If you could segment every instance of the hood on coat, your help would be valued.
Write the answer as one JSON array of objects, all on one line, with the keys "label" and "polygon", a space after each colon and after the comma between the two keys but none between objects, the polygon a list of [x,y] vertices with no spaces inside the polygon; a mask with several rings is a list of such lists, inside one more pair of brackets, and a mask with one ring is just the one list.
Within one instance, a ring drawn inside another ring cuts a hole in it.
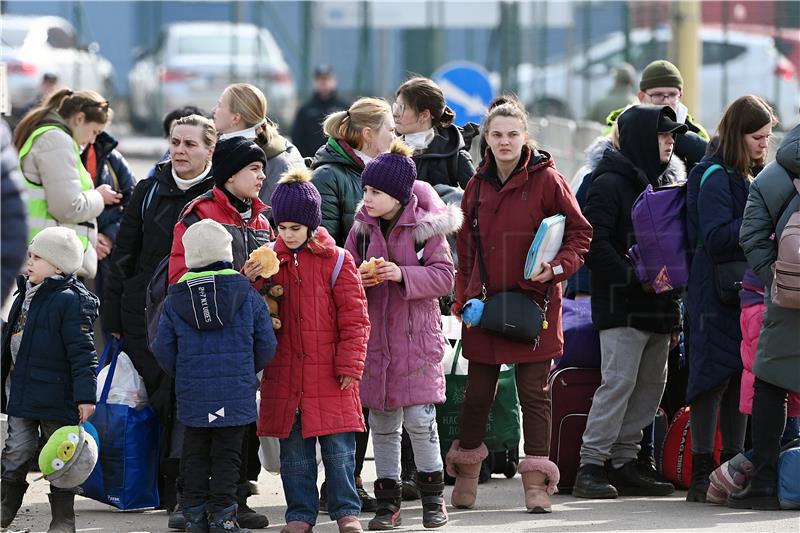
[{"label": "hood on coat", "polygon": [[777,162],[795,176],[800,175],[800,125],[798,125],[786,134],[777,151],[776,158]]},{"label": "hood on coat", "polygon": [[316,151],[311,168],[314,170],[324,165],[330,164],[350,167],[359,174],[363,171],[364,165],[358,156],[353,152],[353,148],[348,145],[345,141],[328,138],[327,142]]},{"label": "hood on coat", "polygon": [[[593,172],[599,165],[604,155],[606,150],[617,151],[609,137],[603,136],[598,136],[589,146],[585,151],[586,159],[586,164],[589,169],[588,172]],[[659,184],[663,185],[682,182],[687,178],[686,164],[678,157],[671,157],[667,167],[659,178]]]},{"label": "hood on coat", "polygon": [[[399,226],[413,226],[412,232],[415,242],[424,243],[434,236],[439,235],[447,236],[458,231],[463,223],[463,212],[458,204],[446,204],[439,196],[434,188],[428,182],[415,181],[412,190],[412,196],[397,224]],[[363,234],[369,234],[371,226],[379,225],[377,218],[368,215],[363,208],[363,200],[357,205],[357,212],[353,226],[354,230]]]},{"label": "hood on coat", "polygon": [[104,163],[108,156],[118,145],[118,141],[106,131],[102,131],[96,138],[94,144],[97,159],[100,164]]},{"label": "hood on coat", "polygon": [[451,125],[445,128],[439,127],[435,127],[435,134],[433,139],[427,148],[421,153],[413,155],[413,159],[428,159],[449,158],[465,147],[465,142],[463,137],[457,126]]},{"label": "hood on coat", "polygon": [[661,106],[634,106],[625,111],[618,119],[620,152],[638,169],[644,174],[649,182],[655,185],[658,179],[666,168],[665,164],[660,162],[657,127],[662,110]]},{"label": "hood on coat", "polygon": [[248,279],[231,269],[215,271],[201,272],[190,272],[183,276],[179,282],[169,287],[168,293],[173,309],[186,323],[198,330],[213,330],[222,328],[225,324],[232,321],[241,307],[247,300],[249,291],[252,289]]},{"label": "hood on coat", "polygon": [[262,144],[258,138],[256,140],[258,145],[265,153],[267,160],[271,159],[286,151],[290,145],[288,141],[283,136],[279,134],[276,126],[268,122],[267,129],[269,141],[266,143]]}]

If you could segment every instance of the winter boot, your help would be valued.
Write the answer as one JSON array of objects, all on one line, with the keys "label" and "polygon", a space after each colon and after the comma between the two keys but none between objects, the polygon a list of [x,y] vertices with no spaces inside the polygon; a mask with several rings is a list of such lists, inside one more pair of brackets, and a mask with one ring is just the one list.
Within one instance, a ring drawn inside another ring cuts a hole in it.
[{"label": "winter boot", "polygon": [[402,501],[402,489],[400,483],[396,480],[385,478],[380,478],[375,481],[374,487],[377,500],[377,508],[375,517],[368,524],[368,529],[372,531],[391,530],[401,525],[400,509]]},{"label": "winter boot", "polygon": [[429,472],[415,472],[416,484],[419,488],[423,507],[423,526],[426,528],[437,528],[445,525],[448,521],[448,516],[443,495],[444,487],[443,471]]},{"label": "winter boot", "polygon": [[558,467],[545,456],[528,456],[520,462],[518,470],[521,474],[527,512],[536,514],[551,513],[551,506],[549,496],[556,492],[560,475]]},{"label": "winter boot", "polygon": [[282,528],[280,533],[307,533],[312,531],[313,527],[312,525],[306,522],[296,520],[294,521],[290,521]]},{"label": "winter boot", "polygon": [[447,471],[449,475],[456,478],[451,498],[451,504],[457,508],[468,509],[474,507],[477,496],[478,480],[483,460],[488,456],[488,450],[482,442],[479,448],[466,450],[461,448],[459,440],[455,439],[445,457]]},{"label": "winter boot", "polygon": [[642,473],[636,466],[635,459],[627,462],[619,468],[609,467],[608,472],[608,479],[620,496],[667,496],[673,493],[675,489],[671,483],[665,482],[661,482]]},{"label": "winter boot", "polygon": [[172,511],[168,511],[168,525],[169,529],[180,531],[186,531],[186,519],[184,515],[184,510],[179,502]]},{"label": "winter boot", "polygon": [[209,533],[209,526],[204,505],[196,506],[182,509],[181,514],[184,517],[185,531],[193,533]]},{"label": "winter boot", "polygon": [[327,505],[328,501],[327,484],[324,480],[320,488],[319,495],[319,511],[327,513],[328,511],[328,507]]},{"label": "winter boot", "polygon": [[336,520],[337,522],[339,533],[360,533],[364,531],[357,517],[355,516],[345,516]]},{"label": "winter boot", "polygon": [[7,528],[13,521],[22,503],[24,495],[28,487],[28,483],[24,481],[19,482],[10,480],[2,480],[0,490],[0,527]]},{"label": "winter boot", "polygon": [[420,491],[416,483],[416,468],[413,451],[410,439],[406,431],[404,429],[401,444],[401,477],[403,497],[403,501],[412,501],[420,499]]},{"label": "winter boot", "polygon": [[240,527],[237,518],[237,504],[234,504],[224,509],[213,513],[208,513],[208,519],[209,533],[230,533],[234,532],[243,533],[251,533],[250,529]]},{"label": "winter boot", "polygon": [[47,533],[75,533],[74,493],[70,492],[56,492],[48,494],[50,503],[52,519]]},{"label": "winter boot", "polygon": [[712,453],[705,453],[701,454],[692,452],[692,473],[691,484],[687,491],[686,502],[698,502],[705,503],[710,482],[709,477],[717,467]]},{"label": "winter boot", "polygon": [[377,509],[377,500],[370,495],[364,488],[361,476],[355,476],[355,482],[356,488],[361,504],[361,512],[375,512]]},{"label": "winter boot", "polygon": [[237,520],[240,527],[248,529],[260,529],[269,527],[269,521],[266,515],[258,513],[247,505],[247,499],[251,494],[250,486],[248,482],[237,485]]}]

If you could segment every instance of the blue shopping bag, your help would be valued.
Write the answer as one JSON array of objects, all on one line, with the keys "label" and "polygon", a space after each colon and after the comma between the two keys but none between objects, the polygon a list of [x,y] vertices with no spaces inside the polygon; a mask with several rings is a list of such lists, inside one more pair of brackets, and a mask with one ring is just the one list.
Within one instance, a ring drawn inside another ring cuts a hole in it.
[{"label": "blue shopping bag", "polygon": [[111,505],[122,510],[142,509],[158,507],[159,423],[153,410],[149,405],[138,410],[123,404],[108,404],[107,399],[121,349],[118,341],[112,338],[107,344],[96,369],[99,374],[107,358],[111,357],[108,373],[95,412],[90,420],[96,429],[100,439],[100,450],[98,463],[88,479],[81,487],[83,496]]}]

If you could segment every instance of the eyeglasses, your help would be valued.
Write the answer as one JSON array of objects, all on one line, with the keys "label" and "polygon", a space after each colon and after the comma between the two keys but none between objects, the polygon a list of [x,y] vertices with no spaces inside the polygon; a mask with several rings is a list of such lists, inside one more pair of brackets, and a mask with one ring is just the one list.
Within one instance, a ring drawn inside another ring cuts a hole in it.
[{"label": "eyeglasses", "polygon": [[680,99],[681,93],[679,92],[668,93],[656,92],[650,93],[644,93],[650,98],[652,102],[657,103],[676,102]]},{"label": "eyeglasses", "polygon": [[405,104],[394,102],[392,105],[392,111],[393,115],[398,116],[402,116],[405,110]]},{"label": "eyeglasses", "polygon": [[93,102],[87,103],[82,105],[80,109],[81,111],[88,108],[99,107],[102,111],[107,111],[109,107],[109,101],[105,100],[101,102]]}]

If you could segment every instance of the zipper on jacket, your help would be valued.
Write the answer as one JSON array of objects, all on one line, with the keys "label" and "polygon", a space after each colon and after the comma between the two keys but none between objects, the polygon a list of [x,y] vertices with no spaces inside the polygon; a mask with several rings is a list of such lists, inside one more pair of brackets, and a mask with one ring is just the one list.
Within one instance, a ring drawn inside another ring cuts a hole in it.
[{"label": "zipper on jacket", "polygon": [[781,275],[796,276],[794,277],[800,276],[800,272],[794,272],[778,269],[776,267],[776,273],[783,274]]}]

